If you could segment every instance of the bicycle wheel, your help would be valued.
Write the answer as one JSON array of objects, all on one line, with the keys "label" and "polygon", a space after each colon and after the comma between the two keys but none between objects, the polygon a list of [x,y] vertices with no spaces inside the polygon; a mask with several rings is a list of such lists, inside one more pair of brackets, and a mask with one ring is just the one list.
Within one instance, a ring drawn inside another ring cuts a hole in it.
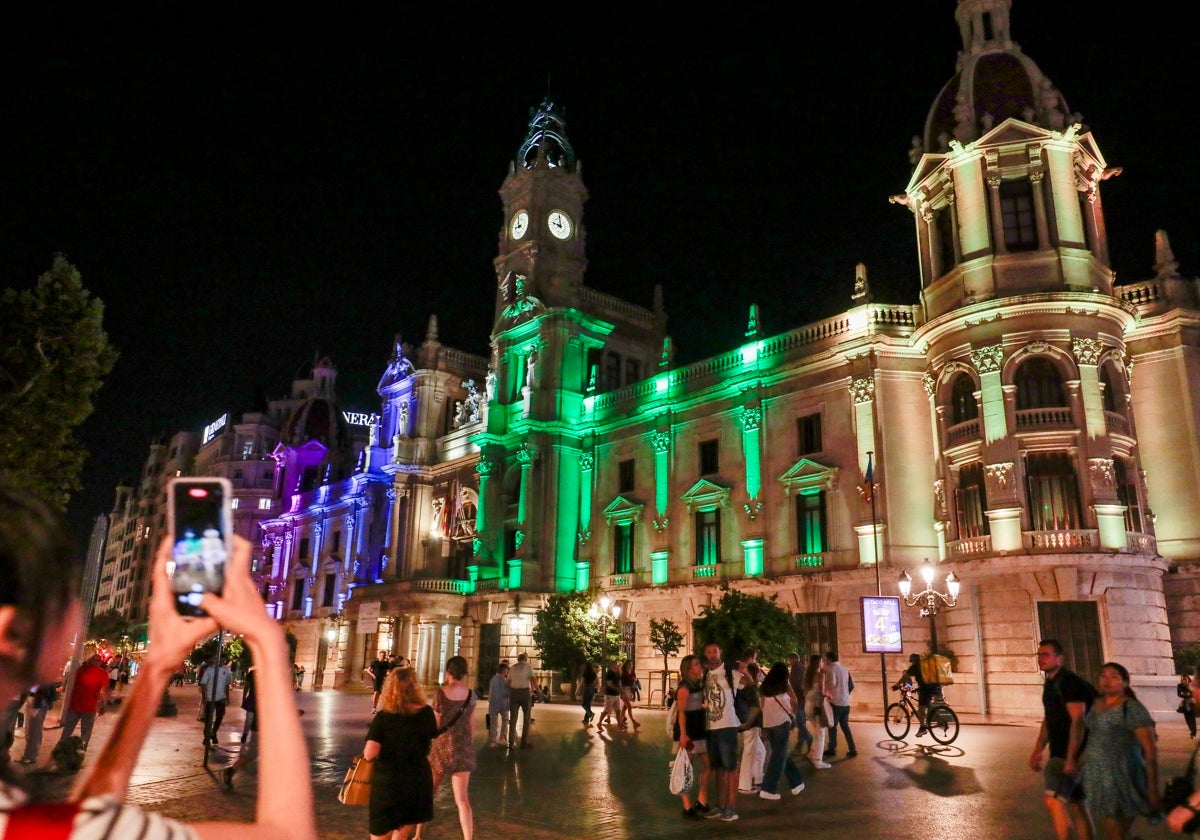
[{"label": "bicycle wheel", "polygon": [[955,740],[959,732],[959,720],[953,709],[946,705],[932,705],[928,711],[927,716],[928,731],[932,738],[937,742],[943,745],[948,745]]},{"label": "bicycle wheel", "polygon": [[908,733],[911,726],[911,719],[909,711],[902,703],[897,702],[889,705],[885,712],[885,728],[890,737],[896,740],[903,740]]}]

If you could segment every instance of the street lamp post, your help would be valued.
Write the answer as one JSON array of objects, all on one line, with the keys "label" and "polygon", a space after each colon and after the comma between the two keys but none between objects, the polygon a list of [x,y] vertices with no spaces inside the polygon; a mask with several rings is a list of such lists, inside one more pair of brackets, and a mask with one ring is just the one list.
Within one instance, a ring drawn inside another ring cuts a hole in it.
[{"label": "street lamp post", "polygon": [[931,652],[936,654],[938,650],[936,616],[943,605],[948,609],[956,606],[960,585],[960,581],[952,570],[946,577],[946,594],[932,588],[936,570],[927,557],[923,562],[920,573],[925,583],[925,590],[911,595],[912,579],[907,570],[901,573],[898,583],[899,590],[907,606],[911,607],[920,606],[920,616],[929,618]]},{"label": "street lamp post", "polygon": [[621,607],[613,602],[607,595],[601,595],[597,601],[590,606],[589,613],[592,618],[598,621],[601,629],[602,653],[606,666],[608,661],[608,633],[610,626],[618,620],[621,612]]}]

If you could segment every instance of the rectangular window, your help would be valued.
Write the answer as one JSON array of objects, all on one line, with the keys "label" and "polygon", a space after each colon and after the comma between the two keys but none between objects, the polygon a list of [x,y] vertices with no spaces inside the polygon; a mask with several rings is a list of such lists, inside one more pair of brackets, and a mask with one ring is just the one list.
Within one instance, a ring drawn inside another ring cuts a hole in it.
[{"label": "rectangular window", "polygon": [[625,384],[628,385],[635,383],[641,379],[641,366],[639,360],[631,358],[627,358],[625,362]]},{"label": "rectangular window", "polygon": [[300,540],[298,555],[298,558],[303,560],[309,558],[310,550],[310,542],[309,538],[305,537]]},{"label": "rectangular window", "polygon": [[304,589],[304,578],[297,578],[293,580],[293,594],[291,610],[302,610],[303,606],[305,594]]},{"label": "rectangular window", "polygon": [[1114,469],[1118,499],[1121,504],[1126,506],[1125,516],[1126,530],[1135,533],[1142,533],[1142,519],[1137,486],[1132,477],[1134,471],[1133,462],[1118,457],[1114,459]]},{"label": "rectangular window", "polygon": [[715,509],[695,513],[696,539],[695,565],[717,565],[720,561],[720,531],[719,510]]},{"label": "rectangular window", "polygon": [[604,383],[607,389],[611,390],[621,387],[621,357],[613,353],[607,353],[605,360],[605,366]]},{"label": "rectangular window", "polygon": [[799,613],[795,615],[799,630],[800,639],[797,650],[801,655],[802,665],[807,665],[809,656],[838,650],[837,612],[825,612]]},{"label": "rectangular window", "polygon": [[340,548],[340,544],[341,530],[334,530],[331,537],[329,551],[332,552],[338,552]]},{"label": "rectangular window", "polygon": [[243,441],[242,446],[242,453],[243,457],[247,457],[253,454],[254,448],[254,442],[252,439]]},{"label": "rectangular window", "polygon": [[1003,226],[1005,246],[1012,251],[1031,250],[1037,248],[1037,237],[1032,190],[1034,185],[1026,178],[1002,180],[1000,187],[1000,203]]},{"label": "rectangular window", "polygon": [[716,474],[719,470],[719,447],[717,439],[716,440],[703,441],[699,445],[699,473],[703,476]]},{"label": "rectangular window", "polygon": [[231,499],[231,509],[237,510],[240,506],[240,499],[235,497],[236,498]]},{"label": "rectangular window", "polygon": [[258,510],[271,510],[271,498],[260,498],[258,501]]},{"label": "rectangular window", "polygon": [[983,465],[977,462],[962,467],[959,473],[959,485],[956,491],[956,509],[959,540],[984,536],[990,533],[988,520],[985,514],[987,504]]},{"label": "rectangular window", "polygon": [[632,522],[617,523],[614,528],[614,541],[613,574],[628,574],[633,572],[634,535]]},{"label": "rectangular window", "polygon": [[1074,672],[1094,681],[1104,661],[1097,605],[1096,601],[1039,601],[1037,605],[1038,625],[1038,638],[1058,640],[1063,647],[1068,667]]},{"label": "rectangular window", "polygon": [[821,452],[823,448],[821,418],[820,413],[816,413],[797,418],[798,450],[798,455],[802,456]]},{"label": "rectangular window", "polygon": [[627,460],[621,460],[618,464],[618,492],[623,493],[632,492],[635,488],[635,462],[632,458]]},{"label": "rectangular window", "polygon": [[828,551],[826,496],[824,490],[800,495],[796,497],[798,546],[797,551],[802,554],[816,554]]},{"label": "rectangular window", "polygon": [[334,602],[334,598],[336,590],[336,576],[333,572],[325,575],[322,600],[322,607],[332,607]]},{"label": "rectangular window", "polygon": [[1083,528],[1083,519],[1077,479],[1071,457],[1066,453],[1031,453],[1026,456],[1026,485],[1031,531],[1073,530]]}]

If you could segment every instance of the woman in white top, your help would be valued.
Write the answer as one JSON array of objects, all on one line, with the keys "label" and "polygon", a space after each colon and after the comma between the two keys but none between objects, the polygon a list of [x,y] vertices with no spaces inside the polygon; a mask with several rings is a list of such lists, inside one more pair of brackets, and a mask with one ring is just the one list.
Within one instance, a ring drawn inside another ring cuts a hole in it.
[{"label": "woman in white top", "polygon": [[[122,714],[86,777],[68,799],[79,808],[58,818],[71,824],[70,838],[137,837],[146,840],[177,840],[255,838],[316,838],[309,762],[288,677],[288,647],[281,628],[268,616],[250,576],[250,543],[235,536],[222,597],[206,594],[201,603],[209,618],[183,618],[176,612],[166,571],[172,543],[167,537],[155,557],[149,612],[149,641],[146,657],[123,705]],[[123,803],[131,772],[168,683],[186,654],[201,640],[215,634],[219,626],[244,637],[259,668],[258,694],[273,710],[260,727],[263,763],[272,767],[272,784],[260,786],[254,823],[215,822],[182,824]],[[54,681],[83,620],[77,589],[83,554],[75,549],[62,518],[43,502],[16,488],[0,485],[0,696],[12,696],[30,685]],[[0,836],[39,808],[28,807],[29,795],[16,784],[0,781]]]},{"label": "woman in white top", "polygon": [[809,754],[810,760],[817,769],[827,769],[832,766],[822,758],[824,752],[828,727],[832,722],[824,715],[826,692],[822,657],[818,654],[812,654],[804,676],[806,713],[813,739]]},{"label": "woman in white top", "polygon": [[788,746],[797,701],[789,683],[787,666],[783,663],[777,663],[770,668],[760,688],[763,736],[767,743],[768,756],[765,764],[759,796],[763,799],[776,800],[781,798],[778,789],[780,777],[786,775],[792,794],[797,795],[805,789],[804,777],[791,755]]}]

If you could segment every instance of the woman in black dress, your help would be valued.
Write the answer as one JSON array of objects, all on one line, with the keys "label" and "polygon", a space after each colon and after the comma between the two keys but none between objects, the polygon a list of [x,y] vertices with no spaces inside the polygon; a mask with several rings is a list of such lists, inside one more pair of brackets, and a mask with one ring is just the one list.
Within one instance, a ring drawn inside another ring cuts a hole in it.
[{"label": "woman in black dress", "polygon": [[377,713],[371,720],[363,753],[364,758],[375,762],[369,802],[369,829],[372,840],[406,840],[414,835],[417,826],[430,820],[433,814],[433,778],[428,756],[437,728],[434,712],[427,703],[413,668],[395,668],[387,674],[379,700]]}]

